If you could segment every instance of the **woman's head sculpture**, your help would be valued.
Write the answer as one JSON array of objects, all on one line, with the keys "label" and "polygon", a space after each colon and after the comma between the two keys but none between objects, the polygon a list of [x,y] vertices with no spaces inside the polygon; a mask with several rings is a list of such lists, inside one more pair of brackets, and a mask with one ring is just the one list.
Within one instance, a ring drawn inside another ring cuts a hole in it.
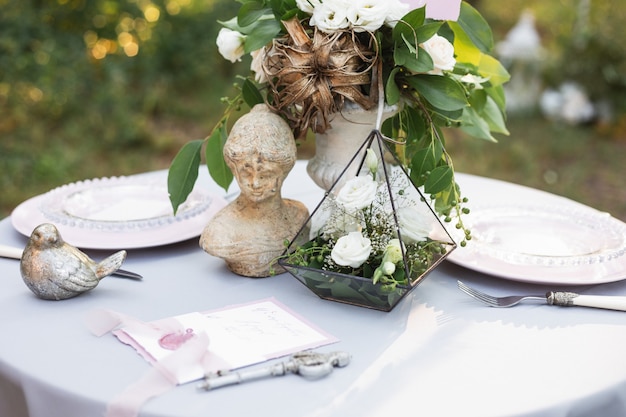
[{"label": "woman's head sculpture", "polygon": [[287,122],[264,105],[257,105],[247,114],[243,116],[234,124],[224,147],[224,159],[236,178],[240,189],[240,194],[236,199],[218,213],[205,228],[200,239],[200,244],[206,252],[224,259],[229,269],[238,274],[251,277],[262,277],[270,275],[271,264],[284,250],[284,241],[293,238],[308,218],[308,210],[301,202],[282,198],[281,193],[283,182],[293,167],[297,158],[297,151],[293,134]]}]

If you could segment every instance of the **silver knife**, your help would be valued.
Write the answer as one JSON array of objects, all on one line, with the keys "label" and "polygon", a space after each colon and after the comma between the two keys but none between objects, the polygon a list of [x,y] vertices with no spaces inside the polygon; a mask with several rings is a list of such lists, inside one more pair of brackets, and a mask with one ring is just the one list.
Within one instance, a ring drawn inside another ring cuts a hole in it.
[{"label": "silver knife", "polygon": [[[19,248],[4,245],[0,245],[0,257],[2,257],[20,260],[22,255],[23,250]],[[141,280],[143,277],[139,274],[130,271],[119,269],[112,275]]]}]

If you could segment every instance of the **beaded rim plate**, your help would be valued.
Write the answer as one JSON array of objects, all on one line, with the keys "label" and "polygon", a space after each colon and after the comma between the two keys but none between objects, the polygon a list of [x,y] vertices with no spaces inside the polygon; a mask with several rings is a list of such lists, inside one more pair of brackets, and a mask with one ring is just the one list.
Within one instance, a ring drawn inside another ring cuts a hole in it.
[{"label": "beaded rim plate", "polygon": [[65,241],[78,247],[92,249],[128,249],[158,246],[177,242],[199,236],[209,219],[220,209],[226,205],[226,201],[221,197],[212,194],[200,187],[196,187],[174,216],[168,197],[166,179],[161,175],[151,173],[122,177],[101,178],[81,181],[61,186],[46,193],[27,200],[18,206],[11,215],[14,228],[28,237],[33,229],[41,223],[50,222],[56,225]]},{"label": "beaded rim plate", "polygon": [[576,207],[568,204],[534,205],[489,205],[474,207],[465,220],[466,225],[472,230],[472,239],[465,248],[460,247],[447,258],[452,262],[488,274],[519,281],[539,283],[578,285],[611,282],[626,279],[626,224],[604,213],[588,208]]},{"label": "beaded rim plate", "polygon": [[200,189],[196,189],[174,215],[168,196],[167,185],[162,179],[148,176],[132,177],[103,178],[81,181],[56,188],[46,193],[40,204],[40,210],[47,218],[56,223],[93,230],[118,231],[138,230],[165,226],[174,222],[184,221],[205,211],[211,205],[211,196]]}]

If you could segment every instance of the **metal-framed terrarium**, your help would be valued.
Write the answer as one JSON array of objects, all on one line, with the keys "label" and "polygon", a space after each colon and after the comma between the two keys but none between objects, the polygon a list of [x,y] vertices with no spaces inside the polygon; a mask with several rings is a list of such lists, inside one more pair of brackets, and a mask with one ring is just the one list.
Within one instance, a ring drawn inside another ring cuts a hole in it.
[{"label": "metal-framed terrarium", "polygon": [[278,263],[303,284],[321,298],[389,312],[438,265],[456,248],[456,243],[426,199],[392,152],[387,152],[386,139],[378,130],[374,128],[295,237],[289,243]]}]

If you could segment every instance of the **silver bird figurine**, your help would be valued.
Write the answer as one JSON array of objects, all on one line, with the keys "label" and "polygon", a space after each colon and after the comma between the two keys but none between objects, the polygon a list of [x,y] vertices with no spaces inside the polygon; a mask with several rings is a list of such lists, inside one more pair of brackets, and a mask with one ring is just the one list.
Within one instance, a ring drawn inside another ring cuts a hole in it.
[{"label": "silver bird figurine", "polygon": [[72,298],[96,287],[102,278],[112,274],[119,269],[126,258],[126,251],[122,250],[117,252],[98,263],[81,251],[63,240],[58,230],[53,224],[45,223],[36,227],[32,233],[22,255],[20,263],[20,269],[23,280],[30,290],[40,298],[50,300],[59,300]]}]

